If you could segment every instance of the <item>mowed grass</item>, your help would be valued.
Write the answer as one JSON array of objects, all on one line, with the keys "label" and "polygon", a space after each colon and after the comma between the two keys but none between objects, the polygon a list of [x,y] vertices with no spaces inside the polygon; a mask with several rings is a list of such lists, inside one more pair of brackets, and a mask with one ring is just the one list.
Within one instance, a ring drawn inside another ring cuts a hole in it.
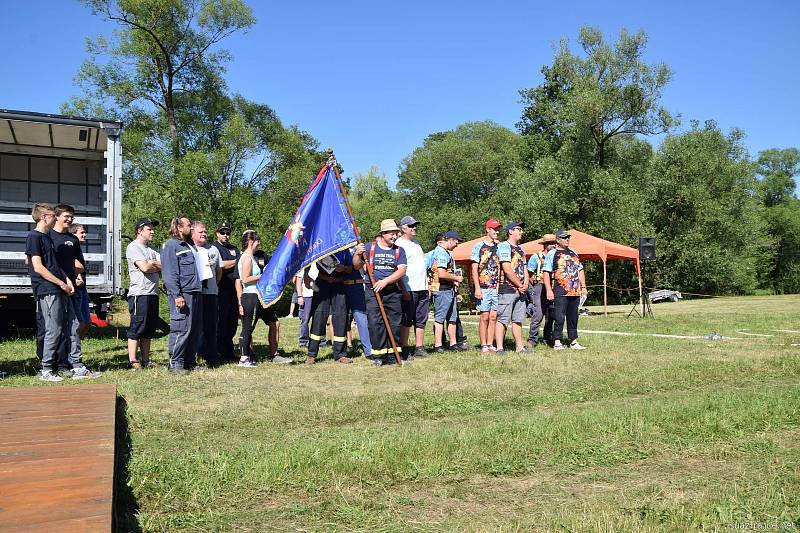
[{"label": "mowed grass", "polygon": [[[330,531],[487,530],[498,531],[654,531],[719,530],[751,523],[792,531],[800,525],[800,296],[727,298],[654,305],[655,319],[624,318],[631,307],[611,307],[609,316],[581,317],[580,329],[639,333],[635,336],[582,334],[585,352],[538,349],[528,355],[485,356],[475,351],[441,355],[405,366],[373,369],[362,359],[351,365],[335,365],[327,359],[312,367],[262,364],[257,368],[201,369],[184,378],[169,375],[164,368],[134,374],[124,369],[124,338],[88,339],[84,355],[89,366],[108,370],[100,382],[114,382],[125,401],[131,451],[121,489],[119,528],[149,531]],[[1,386],[83,386],[85,382],[41,383],[33,376],[35,357],[31,339],[0,344],[0,369],[15,371]],[[282,347],[302,361],[296,342],[297,319],[282,319]],[[656,338],[647,333],[702,336],[716,331],[730,340]],[[155,339],[155,361],[166,362],[166,338]],[[477,343],[476,317],[463,316],[470,341]],[[263,323],[255,334],[260,354],[266,341]]]}]

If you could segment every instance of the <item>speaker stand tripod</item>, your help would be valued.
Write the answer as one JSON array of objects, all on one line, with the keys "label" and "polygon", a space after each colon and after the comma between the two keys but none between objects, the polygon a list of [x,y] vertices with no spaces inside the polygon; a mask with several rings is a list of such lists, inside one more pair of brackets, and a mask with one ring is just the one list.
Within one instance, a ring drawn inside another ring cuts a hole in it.
[{"label": "speaker stand tripod", "polygon": [[641,303],[635,303],[626,318],[630,318],[635,313],[641,318],[649,317],[650,318],[654,318],[648,289],[647,288],[647,282],[645,265],[647,261],[641,261],[642,291],[642,300],[641,304],[643,308],[641,314],[638,308]]}]

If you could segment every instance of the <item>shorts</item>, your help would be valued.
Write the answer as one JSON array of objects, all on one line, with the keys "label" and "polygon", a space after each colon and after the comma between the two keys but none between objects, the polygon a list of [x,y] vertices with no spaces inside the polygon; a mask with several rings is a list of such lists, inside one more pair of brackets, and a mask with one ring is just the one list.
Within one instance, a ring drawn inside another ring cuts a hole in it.
[{"label": "shorts", "polygon": [[155,333],[159,315],[159,295],[140,295],[138,296],[128,296],[128,302],[130,317],[130,325],[127,331],[127,338],[132,340],[147,339],[152,339]]},{"label": "shorts", "polygon": [[476,308],[481,313],[492,311],[496,311],[498,307],[498,294],[496,288],[481,288],[483,298],[477,301]]},{"label": "shorts", "polygon": [[440,323],[448,322],[455,323],[458,317],[457,307],[457,303],[455,299],[455,294],[453,290],[446,290],[442,291],[438,291],[434,293],[434,316],[435,322]]},{"label": "shorts", "polygon": [[429,314],[429,294],[427,290],[409,291],[411,298],[410,300],[402,300],[402,309],[401,326],[408,327],[414,326],[420,328],[424,328],[427,322]]},{"label": "shorts", "polygon": [[77,290],[72,298],[72,302],[78,322],[85,325],[91,321],[90,314],[88,292],[84,290]]},{"label": "shorts", "polygon": [[518,293],[500,293],[498,296],[497,321],[504,325],[508,325],[509,322],[522,323],[526,316],[526,301],[524,296]]}]

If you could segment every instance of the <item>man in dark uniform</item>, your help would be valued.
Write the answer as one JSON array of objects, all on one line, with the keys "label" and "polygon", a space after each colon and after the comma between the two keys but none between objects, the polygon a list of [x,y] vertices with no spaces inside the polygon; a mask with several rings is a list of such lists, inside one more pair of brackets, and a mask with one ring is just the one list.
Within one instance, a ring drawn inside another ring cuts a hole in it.
[{"label": "man in dark uniform", "polygon": [[196,249],[191,242],[191,221],[186,216],[179,216],[172,220],[170,230],[171,238],[163,244],[161,255],[163,281],[167,292],[170,311],[170,332],[168,341],[169,363],[169,371],[175,374],[184,375],[196,365],[195,355],[202,325],[202,312],[201,281],[196,267],[195,256]]},{"label": "man in dark uniform", "polygon": [[308,353],[306,364],[314,364],[318,354],[320,342],[324,338],[328,317],[331,316],[333,329],[332,346],[332,356],[336,362],[345,364],[353,361],[347,356],[346,339],[346,332],[348,316],[344,284],[347,275],[353,271],[350,253],[345,250],[317,261],[319,271],[316,281],[317,291],[313,296],[310,310],[311,326],[309,334]]},{"label": "man in dark uniform", "polygon": [[233,338],[237,330],[239,316],[238,301],[235,286],[235,280],[237,276],[236,265],[241,254],[237,247],[230,243],[231,226],[225,222],[216,229],[216,241],[212,244],[219,252],[222,264],[222,275],[218,284],[218,302],[219,316],[217,328],[217,339],[218,353],[221,360],[226,361],[238,361],[239,355],[233,344]]}]

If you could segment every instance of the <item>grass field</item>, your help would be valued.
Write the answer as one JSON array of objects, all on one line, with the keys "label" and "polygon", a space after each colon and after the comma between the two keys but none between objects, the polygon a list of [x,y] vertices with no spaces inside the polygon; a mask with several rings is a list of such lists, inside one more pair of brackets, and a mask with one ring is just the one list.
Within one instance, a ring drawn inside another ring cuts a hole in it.
[{"label": "grass field", "polygon": [[[583,334],[581,340],[589,348],[583,352],[540,350],[528,355],[483,356],[476,351],[446,354],[401,367],[373,369],[361,358],[351,365],[321,364],[199,370],[184,378],[169,375],[164,368],[134,374],[126,370],[123,338],[88,339],[83,347],[88,366],[108,371],[99,381],[115,383],[125,404],[122,439],[130,445],[118,491],[118,521],[122,530],[171,531],[357,530],[578,531],[797,530],[800,526],[800,296],[727,298],[654,305],[655,319],[625,319],[629,307],[612,307],[610,316],[581,317],[580,329],[637,333],[642,335]],[[33,341],[19,340],[0,343],[0,369],[13,372],[0,386],[83,386],[85,382],[41,383],[35,377]],[[282,346],[301,360],[305,357],[296,347],[297,319],[282,320]],[[718,340],[651,337],[649,333],[700,336],[713,332],[732,339]],[[166,338],[154,341],[156,362],[166,361]],[[266,332],[261,324],[256,336],[262,355]],[[466,324],[470,342],[477,341],[476,327]]]}]

